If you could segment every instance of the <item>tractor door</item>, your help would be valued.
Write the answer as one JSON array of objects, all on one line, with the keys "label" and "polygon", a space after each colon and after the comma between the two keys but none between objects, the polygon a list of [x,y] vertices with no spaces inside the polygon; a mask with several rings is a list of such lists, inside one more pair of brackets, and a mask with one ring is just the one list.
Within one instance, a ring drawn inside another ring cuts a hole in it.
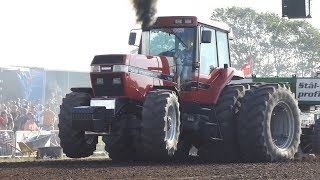
[{"label": "tractor door", "polygon": [[193,80],[196,80],[196,88],[192,88],[191,92],[183,95],[189,100],[192,99],[193,102],[197,102],[201,104],[212,104],[216,102],[220,92],[227,84],[232,77],[232,70],[228,68],[230,64],[229,43],[228,32],[223,31],[209,26],[199,26],[198,29],[199,44],[198,53],[198,57],[200,65],[196,72],[195,72]]},{"label": "tractor door", "polygon": [[[200,59],[199,78],[199,84],[203,84],[197,92],[197,97],[196,101],[206,104],[211,104],[216,102],[219,95],[222,90],[227,84],[231,78],[232,74],[230,67],[230,62],[229,43],[228,32],[206,26],[202,26],[199,31],[200,35],[199,55]],[[208,37],[204,37],[206,33],[211,35],[211,41],[207,41]]]},{"label": "tractor door", "polygon": [[201,33],[200,35],[201,37],[203,33],[207,32],[211,32],[211,41],[209,42],[203,42],[203,39],[200,43],[200,72],[199,74],[204,78],[210,78],[214,69],[219,68],[224,68],[225,66],[230,67],[230,63],[228,34],[229,33],[205,27],[201,27],[199,32]]}]

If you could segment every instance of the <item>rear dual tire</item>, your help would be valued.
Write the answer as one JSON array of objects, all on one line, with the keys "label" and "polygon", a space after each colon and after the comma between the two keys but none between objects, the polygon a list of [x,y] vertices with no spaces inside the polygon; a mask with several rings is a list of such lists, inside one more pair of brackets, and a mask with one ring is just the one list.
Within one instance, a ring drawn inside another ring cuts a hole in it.
[{"label": "rear dual tire", "polygon": [[315,123],[313,128],[312,141],[312,152],[315,154],[319,155],[320,153],[320,119],[316,119],[318,120],[315,120]]},{"label": "rear dual tire", "polygon": [[[239,149],[237,145],[237,136],[236,132],[237,124],[237,118],[239,110],[240,110],[241,104],[240,100],[244,95],[247,86],[241,85],[229,85],[231,86],[226,86],[223,90],[215,107],[214,111],[216,112],[212,113],[216,115],[210,118],[210,123],[215,123],[219,122],[220,126],[221,135],[222,141],[216,141],[210,142],[210,140],[207,140],[208,143],[204,144],[205,145],[200,146],[198,153],[199,157],[204,161],[225,162],[233,162],[239,160]],[[210,132],[205,133],[210,135]]]},{"label": "rear dual tire", "polygon": [[282,161],[291,160],[298,151],[299,143],[300,145],[301,128],[299,116],[299,111],[297,102],[289,89],[284,84],[271,84],[269,85],[261,85],[250,90],[246,94],[243,100],[243,106],[240,111],[238,129],[238,140],[243,160],[249,162],[261,162]]}]

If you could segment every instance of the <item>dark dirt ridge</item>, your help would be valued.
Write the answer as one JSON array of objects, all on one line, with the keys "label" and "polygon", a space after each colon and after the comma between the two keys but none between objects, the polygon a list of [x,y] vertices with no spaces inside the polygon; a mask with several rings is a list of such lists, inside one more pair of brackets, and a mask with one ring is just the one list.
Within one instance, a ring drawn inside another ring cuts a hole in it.
[{"label": "dark dirt ridge", "polygon": [[92,179],[96,180],[101,179],[320,179],[320,159],[313,160],[297,161],[278,163],[249,163],[227,164],[202,163],[197,161],[183,162],[160,163],[150,162],[138,162],[124,163],[114,162],[104,159],[100,160],[92,159],[69,159],[65,160],[40,160],[25,162],[6,162],[0,163],[0,179],[69,179]]}]

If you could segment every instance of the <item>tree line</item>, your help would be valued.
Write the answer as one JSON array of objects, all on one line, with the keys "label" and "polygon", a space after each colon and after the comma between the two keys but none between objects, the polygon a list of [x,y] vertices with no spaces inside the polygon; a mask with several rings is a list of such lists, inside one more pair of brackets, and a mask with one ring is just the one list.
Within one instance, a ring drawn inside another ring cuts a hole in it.
[{"label": "tree line", "polygon": [[250,60],[251,64],[252,73],[258,76],[265,77],[275,76],[284,77],[295,75],[299,77],[310,77],[315,75],[320,69],[320,31],[304,20],[290,20],[280,17],[276,14],[272,13],[259,13],[250,8],[244,8],[232,7],[227,9],[219,8],[214,10],[211,17],[212,20],[221,21],[227,23],[233,29],[234,38],[231,42],[231,59],[233,67],[240,68]]}]

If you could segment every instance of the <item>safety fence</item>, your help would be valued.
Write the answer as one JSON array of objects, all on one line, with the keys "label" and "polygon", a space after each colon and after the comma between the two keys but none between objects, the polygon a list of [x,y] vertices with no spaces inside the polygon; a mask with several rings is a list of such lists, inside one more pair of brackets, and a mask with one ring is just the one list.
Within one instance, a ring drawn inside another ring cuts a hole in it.
[{"label": "safety fence", "polygon": [[17,157],[32,156],[36,156],[36,152],[38,148],[43,147],[51,147],[60,146],[60,141],[58,137],[59,130],[46,131],[40,130],[42,131],[16,131],[16,132],[9,130],[0,130],[0,157],[4,158],[5,157],[10,157],[12,158]]},{"label": "safety fence", "polygon": [[15,140],[14,138],[15,136],[13,131],[1,130],[0,131],[0,157],[11,156],[12,156],[13,148],[13,144]]},{"label": "safety fence", "polygon": [[[0,158],[9,158],[32,157],[37,157],[37,152],[39,148],[48,147],[60,147],[60,140],[58,136],[60,130],[43,131],[45,130],[35,131],[17,131],[15,132],[11,130],[0,130]],[[99,137],[98,142],[94,156],[103,156],[108,155],[104,149],[105,145],[102,140],[102,137]]]}]

